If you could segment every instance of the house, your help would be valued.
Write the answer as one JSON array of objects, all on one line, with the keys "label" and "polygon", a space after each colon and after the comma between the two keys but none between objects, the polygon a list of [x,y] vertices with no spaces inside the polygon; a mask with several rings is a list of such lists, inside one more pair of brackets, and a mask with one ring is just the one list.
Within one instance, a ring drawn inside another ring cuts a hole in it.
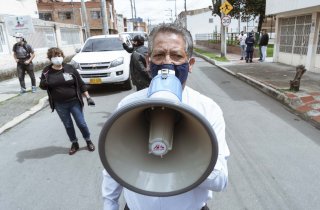
[{"label": "house", "polygon": [[[77,25],[81,26],[85,26],[85,20],[83,16],[81,6],[81,2],[77,1],[71,1],[65,2],[61,0],[37,0],[37,4],[39,12],[39,18],[44,20]],[[90,35],[99,35],[103,34],[103,30],[101,10],[101,2],[102,1],[98,0],[85,1],[86,15],[88,20],[88,24],[90,29]],[[118,33],[117,21],[117,17],[114,8],[114,0],[106,0],[106,13],[109,31],[109,34],[113,34]]]},{"label": "house", "polygon": [[34,48],[36,56],[33,60],[33,64],[35,65],[35,69],[38,70],[46,63],[48,63],[47,54],[48,47],[58,47],[62,49],[66,57],[72,57],[75,53],[75,49],[80,48],[83,43],[82,27],[77,25],[40,20],[36,0],[11,0],[7,2],[0,7],[0,80],[6,79],[12,77],[16,74],[16,63],[14,59],[12,49],[17,40],[12,36],[17,32],[22,32],[28,43]]},{"label": "house", "polygon": [[296,66],[301,64],[305,66],[307,70],[314,72],[320,73],[320,19],[320,0],[310,0],[306,1],[298,0],[282,0],[281,3],[277,0],[266,0],[266,16],[275,16],[275,32],[276,36],[275,39],[274,56],[273,58],[275,62],[278,62]]},{"label": "house", "polygon": [[[196,40],[197,35],[203,35],[207,34],[220,33],[221,25],[221,21],[220,17],[216,14],[212,15],[212,11],[208,8],[201,8],[203,9],[190,10],[186,12],[182,12],[178,15],[178,19],[176,21],[180,22],[184,27],[187,23],[187,28],[190,32],[192,34],[193,40]],[[246,21],[241,21],[237,19],[232,18],[230,25],[226,29],[226,33],[233,33],[238,34],[242,31],[248,32],[257,30],[258,23],[257,18],[252,20]]]}]

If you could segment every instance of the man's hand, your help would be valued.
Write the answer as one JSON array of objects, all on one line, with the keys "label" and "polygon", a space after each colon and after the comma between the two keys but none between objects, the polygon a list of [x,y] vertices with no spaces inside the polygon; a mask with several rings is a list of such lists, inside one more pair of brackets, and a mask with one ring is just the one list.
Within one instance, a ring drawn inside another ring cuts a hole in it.
[{"label": "man's hand", "polygon": [[95,103],[91,97],[87,98],[88,107],[89,106],[95,106]]},{"label": "man's hand", "polygon": [[30,64],[31,61],[29,60],[27,60],[23,63],[27,65]]}]

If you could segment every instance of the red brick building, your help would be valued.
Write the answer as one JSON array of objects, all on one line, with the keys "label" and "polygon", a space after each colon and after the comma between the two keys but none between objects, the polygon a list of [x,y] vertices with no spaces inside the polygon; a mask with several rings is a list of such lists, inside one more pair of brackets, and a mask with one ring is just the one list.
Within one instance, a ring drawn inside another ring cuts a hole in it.
[{"label": "red brick building", "polygon": [[[85,26],[85,22],[84,18],[82,14],[81,6],[81,2],[73,2],[72,0],[69,2],[65,2],[62,0],[37,0],[37,4],[39,13],[39,18],[43,20],[51,21],[76,25]],[[101,11],[101,4],[100,0],[93,0],[85,2],[87,18],[88,20],[90,31],[91,36],[96,35],[101,35],[103,32],[102,20]],[[114,8],[114,0],[106,0],[106,11],[108,23],[109,33],[113,34],[117,33],[117,21],[116,14]]]}]

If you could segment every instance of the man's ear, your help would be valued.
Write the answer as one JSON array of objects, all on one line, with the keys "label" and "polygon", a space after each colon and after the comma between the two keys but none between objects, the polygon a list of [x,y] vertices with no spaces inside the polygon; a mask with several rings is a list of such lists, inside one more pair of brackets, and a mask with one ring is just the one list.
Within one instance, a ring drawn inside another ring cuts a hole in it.
[{"label": "man's ear", "polygon": [[193,72],[192,71],[192,68],[195,62],[195,58],[193,57],[192,56],[189,60],[189,73]]}]

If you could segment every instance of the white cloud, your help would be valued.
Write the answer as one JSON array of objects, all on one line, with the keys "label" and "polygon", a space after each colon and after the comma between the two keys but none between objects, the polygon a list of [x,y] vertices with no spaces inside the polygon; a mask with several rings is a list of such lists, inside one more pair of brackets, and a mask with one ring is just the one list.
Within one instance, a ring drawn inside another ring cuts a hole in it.
[{"label": "white cloud", "polygon": [[[170,8],[172,12],[173,19],[175,14],[175,0],[131,0],[135,1],[136,9],[136,17],[141,17],[146,23],[150,18],[151,23],[154,24],[164,22],[169,22],[171,15]],[[130,0],[114,0],[114,4],[117,14],[123,14],[124,17],[131,18],[132,16],[130,2]],[[187,10],[191,10],[203,8],[207,8],[209,5],[213,5],[211,0],[186,0],[187,6]],[[185,0],[176,0],[176,7],[177,15],[184,10]],[[75,1],[82,1],[80,0],[72,0]],[[70,0],[64,0],[67,1],[72,1]]]},{"label": "white cloud", "polygon": [[[136,16],[143,18],[146,23],[150,19],[152,24],[155,23],[166,22],[170,21],[171,14],[170,10],[171,8],[173,19],[175,14],[175,0],[135,0],[136,8]],[[115,8],[118,14],[123,14],[124,17],[131,18],[132,16],[131,11],[130,0],[114,0]],[[186,0],[187,4],[187,10],[191,10],[195,9],[206,8],[213,3],[211,0]],[[176,9],[177,15],[184,10],[184,6],[185,2],[184,0],[176,0]]]}]

